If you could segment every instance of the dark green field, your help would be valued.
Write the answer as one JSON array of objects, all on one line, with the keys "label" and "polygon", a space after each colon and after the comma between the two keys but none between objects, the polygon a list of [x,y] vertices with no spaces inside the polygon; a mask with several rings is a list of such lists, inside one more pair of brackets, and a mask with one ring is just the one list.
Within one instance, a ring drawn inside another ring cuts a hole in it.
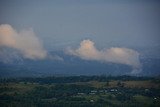
[{"label": "dark green field", "polygon": [[160,107],[160,82],[159,78],[130,77],[126,76],[116,77],[92,76],[91,77],[83,76],[78,76],[76,77],[57,77],[35,78],[28,78],[6,79],[1,79],[0,84],[0,107]]}]

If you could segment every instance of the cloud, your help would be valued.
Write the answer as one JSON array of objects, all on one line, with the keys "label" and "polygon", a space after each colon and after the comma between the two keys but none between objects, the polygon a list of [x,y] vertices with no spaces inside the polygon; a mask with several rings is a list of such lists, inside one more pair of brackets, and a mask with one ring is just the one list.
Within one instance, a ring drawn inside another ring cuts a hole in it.
[{"label": "cloud", "polygon": [[77,49],[75,49],[67,48],[67,52],[68,54],[80,57],[81,59],[88,60],[92,60],[105,62],[109,62],[123,64],[128,65],[132,67],[134,68],[132,69],[137,69],[141,67],[141,64],[139,60],[139,53],[136,51],[131,49],[125,48],[123,48],[113,47],[109,49],[99,50],[94,46],[94,42],[90,40],[84,40],[80,43],[80,47]]},{"label": "cloud", "polygon": [[[14,49],[18,51],[19,51],[19,52],[24,58],[33,59],[42,59],[46,58],[47,54],[46,50],[43,48],[42,44],[35,34],[34,33],[32,29],[25,30],[19,31],[21,32],[18,32],[14,29],[13,29],[11,25],[6,24],[2,24],[1,26],[0,24],[0,48],[4,48],[5,47]],[[1,54],[3,53],[2,51]],[[12,54],[11,52],[10,54]]]}]

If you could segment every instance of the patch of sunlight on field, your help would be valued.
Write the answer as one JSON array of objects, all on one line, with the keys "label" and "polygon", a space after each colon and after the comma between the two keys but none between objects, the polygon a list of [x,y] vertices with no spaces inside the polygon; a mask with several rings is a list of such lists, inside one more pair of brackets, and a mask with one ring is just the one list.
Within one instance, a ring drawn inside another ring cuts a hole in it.
[{"label": "patch of sunlight on field", "polygon": [[132,88],[159,88],[160,86],[159,84],[152,83],[151,81],[126,81],[125,82],[124,81],[125,87]]}]

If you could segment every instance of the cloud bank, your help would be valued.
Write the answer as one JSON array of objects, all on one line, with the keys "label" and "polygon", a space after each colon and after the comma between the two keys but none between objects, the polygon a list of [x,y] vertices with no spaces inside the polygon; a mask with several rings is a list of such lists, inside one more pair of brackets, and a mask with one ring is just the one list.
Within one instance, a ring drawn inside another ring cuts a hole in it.
[{"label": "cloud bank", "polygon": [[94,42],[90,40],[84,40],[80,43],[80,47],[78,49],[74,49],[68,48],[67,51],[68,54],[80,57],[81,59],[88,60],[92,60],[105,62],[109,62],[123,64],[131,66],[133,69],[137,69],[141,67],[141,64],[139,60],[139,53],[136,51],[131,49],[125,48],[111,47],[113,48],[103,50],[99,50],[94,46]]},{"label": "cloud bank", "polygon": [[[6,24],[2,24],[1,26],[0,24],[0,48],[4,48],[5,47],[11,48],[16,50],[20,52],[19,53],[25,58],[32,59],[42,59],[46,58],[47,54],[46,50],[43,48],[42,44],[35,34],[34,33],[32,29],[27,30],[23,30],[19,32],[18,32],[14,29],[13,29],[11,25]],[[1,53],[3,53],[2,51]],[[12,54],[11,52],[10,54]],[[0,50],[1,52],[1,49]]]}]

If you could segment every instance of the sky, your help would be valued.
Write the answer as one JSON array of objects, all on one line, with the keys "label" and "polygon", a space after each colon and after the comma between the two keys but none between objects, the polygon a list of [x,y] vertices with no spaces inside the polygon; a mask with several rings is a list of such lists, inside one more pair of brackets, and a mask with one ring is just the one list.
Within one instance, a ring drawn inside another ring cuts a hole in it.
[{"label": "sky", "polygon": [[26,29],[32,28],[37,36],[43,41],[44,47],[50,50],[62,49],[68,46],[73,46],[78,45],[81,40],[86,39],[90,39],[96,42],[97,46],[100,48],[115,46],[130,47],[155,47],[159,46],[160,26],[160,20],[159,22],[160,17],[159,12],[160,14],[160,2],[152,0],[120,0],[122,1],[116,0],[66,0],[38,0],[40,1],[34,0],[13,0],[15,1],[7,0],[1,0],[0,7],[0,24],[8,24],[17,30]]},{"label": "sky", "polygon": [[[83,59],[97,60],[115,62],[126,64],[130,65],[134,67],[141,66],[138,58],[140,54],[145,54],[149,56],[156,57],[160,58],[160,20],[160,2],[157,0],[90,0],[0,0],[0,48],[5,47],[13,48],[19,51],[24,58],[35,59],[42,59],[46,57],[50,51],[65,50],[71,55],[77,56]],[[3,56],[4,52],[3,53],[1,48],[0,55]],[[124,55],[128,56],[128,60]]]}]

